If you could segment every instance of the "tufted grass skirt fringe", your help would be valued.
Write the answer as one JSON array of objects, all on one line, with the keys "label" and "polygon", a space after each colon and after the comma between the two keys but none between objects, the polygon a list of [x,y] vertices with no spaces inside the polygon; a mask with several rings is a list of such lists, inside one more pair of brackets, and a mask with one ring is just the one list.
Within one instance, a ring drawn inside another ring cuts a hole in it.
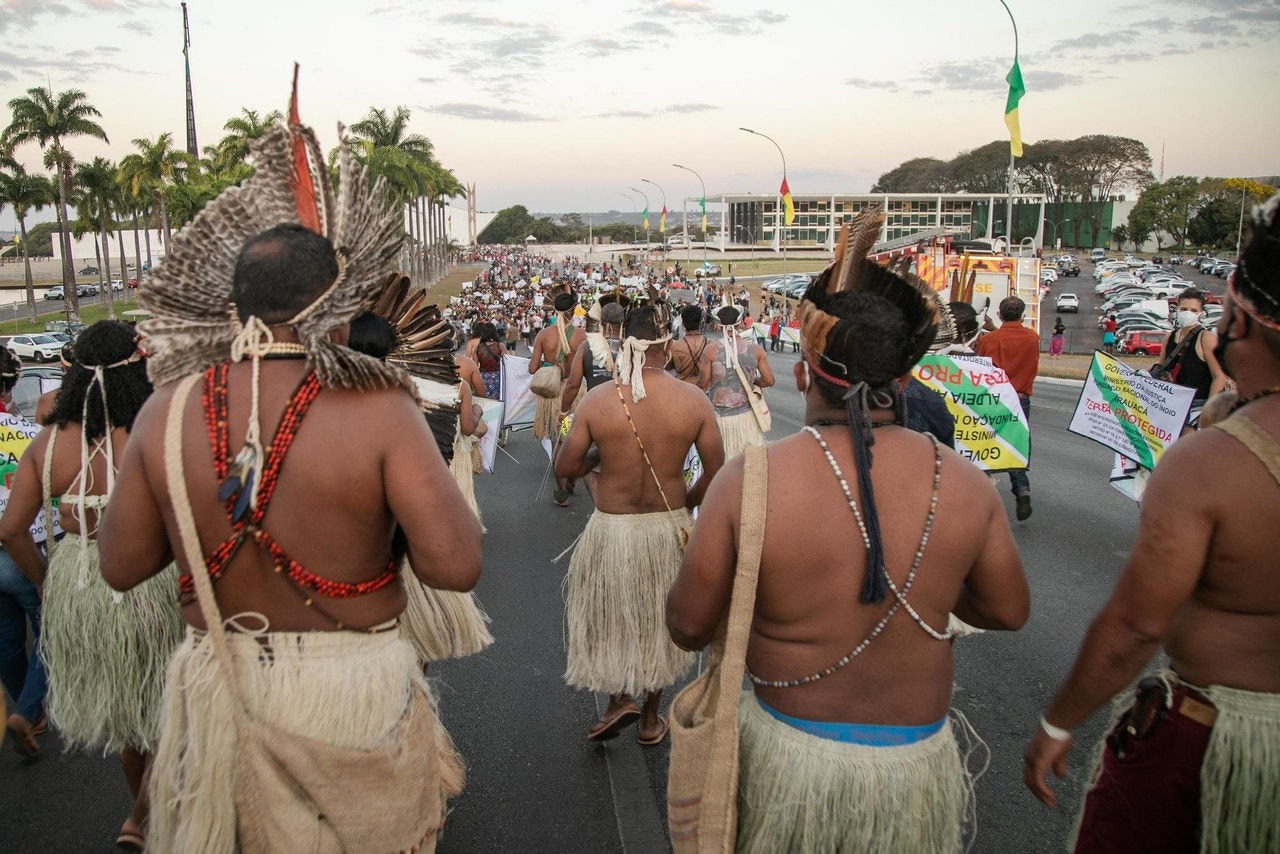
[{"label": "tufted grass skirt fringe", "polygon": [[597,510],[591,516],[573,552],[565,582],[568,661],[565,678],[570,686],[601,692],[639,695],[673,685],[692,663],[694,655],[680,649],[670,640],[665,621],[665,597],[679,570],[682,556],[677,534],[691,525],[686,509],[640,514],[609,514]]},{"label": "tufted grass skirt fringe", "polygon": [[542,397],[534,394],[536,405],[534,419],[532,425],[532,435],[537,440],[550,439],[554,442],[557,435],[557,428],[556,417],[559,411],[560,403],[560,393],[553,397]]},{"label": "tufted grass skirt fringe", "polygon": [[[244,614],[227,620],[229,643],[252,716],[296,734],[346,748],[371,748],[396,730],[414,691],[429,692],[413,648],[394,631],[369,634],[344,631],[292,633],[266,631],[262,615]],[[170,663],[160,746],[152,769],[149,852],[232,852],[236,850],[235,753],[246,746],[238,740],[233,708],[233,691],[224,678],[204,632],[191,628]],[[463,787],[464,769],[443,726],[439,726],[442,774],[440,784],[447,798],[458,794]],[[420,851],[434,850],[435,836],[426,840]]]},{"label": "tufted grass skirt fringe", "polygon": [[481,608],[473,593],[438,590],[423,585],[413,574],[407,563],[402,563],[401,571],[407,602],[400,619],[400,634],[413,646],[421,661],[427,662],[468,656],[480,652],[493,643],[494,639],[488,628],[490,619]]},{"label": "tufted grass skirt fringe", "polygon": [[726,461],[742,452],[747,446],[764,446],[766,443],[755,416],[751,409],[739,414],[725,417],[716,416],[724,448],[724,456]]},{"label": "tufted grass skirt fringe", "polygon": [[893,852],[928,854],[962,851],[962,830],[971,797],[971,787],[950,722],[934,735],[914,744],[895,747],[873,747],[821,739],[778,721],[762,709],[752,693],[744,693],[739,705],[740,753],[738,852],[843,852],[847,854]]},{"label": "tufted grass skirt fringe", "polygon": [[1201,769],[1202,851],[1206,854],[1228,854],[1245,851],[1280,851],[1280,694],[1269,694],[1212,686],[1202,692],[1217,706],[1218,712]]},{"label": "tufted grass skirt fringe", "polygon": [[483,521],[475,494],[472,449],[478,445],[475,436],[465,436],[459,432],[455,439],[452,459],[449,466],[450,471],[462,494],[465,501],[482,526],[482,532],[487,532],[483,525]]},{"label": "tufted grass skirt fringe", "polygon": [[47,708],[68,749],[93,749],[108,754],[130,747],[150,753],[158,742],[166,665],[182,637],[183,624],[176,602],[176,568],[171,566],[125,594],[112,591],[100,574],[98,543],[69,532],[54,549],[44,589],[41,655],[48,672]]}]

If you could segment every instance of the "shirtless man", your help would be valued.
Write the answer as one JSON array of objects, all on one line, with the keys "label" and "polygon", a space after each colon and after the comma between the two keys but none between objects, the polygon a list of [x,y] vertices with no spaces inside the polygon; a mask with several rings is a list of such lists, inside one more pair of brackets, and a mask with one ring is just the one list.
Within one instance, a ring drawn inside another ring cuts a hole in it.
[{"label": "shirtless man", "polygon": [[[248,746],[237,738],[223,671],[210,651],[205,619],[192,590],[192,572],[209,576],[221,617],[242,616],[226,630],[232,654],[251,677],[246,700],[251,715],[290,732],[323,741],[343,732],[343,748],[376,749],[390,739],[408,708],[430,708],[413,651],[394,631],[377,631],[394,622],[406,603],[395,565],[405,553],[417,578],[437,589],[469,591],[481,567],[480,525],[459,494],[420,410],[401,386],[362,392],[339,364],[316,392],[302,381],[313,373],[303,357],[323,342],[299,333],[300,317],[313,329],[340,310],[328,302],[338,270],[334,248],[326,238],[295,224],[268,229],[244,244],[229,291],[241,322],[252,333],[254,318],[269,326],[275,343],[256,340],[257,357],[214,365],[205,375],[206,412],[199,388],[186,396],[181,415],[181,457],[188,503],[178,507],[166,470],[166,421],[185,380],[164,385],[139,413],[101,531],[101,574],[116,590],[129,590],[157,573],[176,556],[183,575],[182,615],[191,628],[170,663],[165,726],[153,774],[153,840],[161,850],[219,849],[236,838],[234,752]],[[276,481],[263,477],[257,506],[233,526],[219,483],[233,483],[251,415],[254,376],[259,371],[260,424],[268,461],[277,453],[289,457]],[[188,563],[177,520],[189,511],[206,555],[237,534],[255,533],[210,565]],[[178,271],[201,268],[177,234],[171,262]],[[351,353],[365,377],[393,376],[375,360]],[[159,352],[175,349],[176,320],[152,339]],[[401,784],[448,788],[445,770]],[[290,651],[269,667],[259,654],[264,645]],[[346,341],[347,324],[335,318],[329,336],[337,343]],[[316,840],[344,833],[320,817]],[[456,760],[439,750],[430,767],[444,770]],[[287,407],[296,416],[273,441]],[[433,832],[444,814],[421,817]],[[301,415],[295,407],[314,392],[314,400]],[[209,464],[213,439],[216,466],[231,463],[224,473]],[[199,230],[182,233],[200,248]]]},{"label": "shirtless man", "polygon": [[[576,299],[567,289],[554,297],[555,320],[540,331],[535,339],[529,363],[529,373],[534,374],[543,367],[553,366],[559,369],[561,388],[569,372],[571,357],[586,340],[585,332],[571,325]],[[534,438],[541,441],[550,458],[554,458],[554,446],[558,437],[559,421],[557,417],[560,397],[558,392],[555,397],[536,396],[537,401],[532,431]],[[559,506],[568,507],[569,484],[567,479],[557,476],[553,502]]]},{"label": "shirtless man", "polygon": [[1264,851],[1280,847],[1280,817],[1275,799],[1280,778],[1280,606],[1280,388],[1280,228],[1277,221],[1278,196],[1255,218],[1255,237],[1242,254],[1217,325],[1216,361],[1236,383],[1239,397],[1234,413],[1218,424],[1182,438],[1166,452],[1147,485],[1136,538],[1112,596],[1089,629],[1070,674],[1048,707],[1026,750],[1025,782],[1040,800],[1052,807],[1056,797],[1045,781],[1049,772],[1064,775],[1073,729],[1138,676],[1160,647],[1168,654],[1171,671],[1139,683],[1131,721],[1123,721],[1108,738],[1098,779],[1086,796],[1076,851]]},{"label": "shirtless man", "polygon": [[[599,467],[596,507],[574,551],[566,581],[568,656],[566,680],[571,686],[610,694],[608,709],[588,733],[588,740],[612,739],[624,727],[639,720],[638,739],[642,745],[659,744],[666,735],[668,721],[658,714],[662,690],[676,681],[693,660],[667,639],[663,620],[664,596],[679,567],[682,539],[690,524],[689,510],[699,505],[707,486],[724,461],[713,411],[701,391],[665,373],[669,335],[651,305],[633,309],[626,322],[618,363],[618,382],[598,386],[583,399],[555,464],[558,477],[581,477]],[[686,492],[682,469],[689,447],[695,446],[703,461],[705,476]],[[635,699],[647,694],[641,710]]]},{"label": "shirtless man", "polygon": [[[575,352],[570,372],[561,395],[560,410],[557,416],[558,425],[573,413],[584,382],[589,390],[605,383],[611,383],[616,375],[616,362],[622,323],[626,312],[622,305],[615,301],[606,303],[602,307],[598,301],[589,313],[586,340]],[[584,476],[583,480],[594,503],[596,498],[597,472],[593,470]]]},{"label": "shirtless man", "polygon": [[696,386],[705,392],[711,384],[711,363],[707,356],[710,340],[706,338],[702,330],[704,315],[702,309],[694,304],[682,309],[680,315],[682,324],[686,332],[681,340],[672,344],[671,351],[672,363],[678,379]]},{"label": "shirtless man", "polygon": [[[767,520],[746,665],[756,690],[741,703],[738,851],[958,851],[967,787],[948,717],[953,675],[948,613],[983,629],[1018,629],[1028,617],[1028,589],[1002,505],[984,474],[947,448],[896,423],[893,406],[898,385],[932,340],[934,327],[926,325],[906,354],[903,345],[921,325],[929,299],[886,271],[877,290],[842,292],[805,304],[804,359],[795,367],[795,384],[805,397],[805,429],[767,446]],[[668,601],[667,618],[671,635],[682,648],[695,651],[709,644],[728,612],[737,559],[746,456],[731,459],[711,484]],[[867,383],[868,415],[876,429],[852,434],[845,399],[850,384]],[[861,472],[854,446],[874,440],[874,467]],[[878,218],[862,221],[867,249],[878,234]],[[900,606],[884,578],[885,573],[911,606]],[[872,566],[873,543],[883,548],[882,567]],[[909,315],[900,307],[913,299],[919,304]],[[862,247],[852,263],[868,264]],[[866,511],[876,507],[878,527]]]}]

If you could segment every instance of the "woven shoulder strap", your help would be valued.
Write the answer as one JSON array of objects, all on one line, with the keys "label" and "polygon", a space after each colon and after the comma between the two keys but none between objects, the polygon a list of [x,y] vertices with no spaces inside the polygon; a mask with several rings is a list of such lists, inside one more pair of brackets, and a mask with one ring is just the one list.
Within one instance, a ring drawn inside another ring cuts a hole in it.
[{"label": "woven shoulder strap", "polygon": [[181,548],[193,580],[198,603],[213,648],[214,656],[224,671],[223,675],[237,700],[233,705],[238,719],[247,719],[245,699],[227,643],[226,635],[201,548],[185,481],[185,470],[182,457],[182,424],[186,403],[195,384],[203,375],[195,374],[184,378],[176,387],[170,402],[165,428],[163,449],[166,478],[179,535]]},{"label": "woven shoulder strap", "polygon": [[1255,422],[1237,414],[1213,426],[1240,441],[1265,467],[1276,481],[1280,485],[1280,444]]},{"label": "woven shoulder strap", "polygon": [[722,701],[717,713],[737,716],[736,704],[726,700],[739,694],[745,669],[745,659],[753,618],[764,535],[768,473],[767,449],[759,446],[745,448],[738,554],[729,612],[726,622],[719,670]]}]

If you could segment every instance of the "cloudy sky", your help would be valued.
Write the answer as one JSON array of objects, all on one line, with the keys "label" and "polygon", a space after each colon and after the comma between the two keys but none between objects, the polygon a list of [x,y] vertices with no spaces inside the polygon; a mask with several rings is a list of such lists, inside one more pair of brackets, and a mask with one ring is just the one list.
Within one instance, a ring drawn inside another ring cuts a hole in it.
[{"label": "cloudy sky", "polygon": [[[477,183],[480,207],[489,211],[520,202],[538,211],[630,210],[622,191],[641,185],[659,207],[659,192],[639,181],[647,177],[664,187],[671,208],[698,191],[695,178],[670,166],[680,162],[702,172],[709,192],[774,192],[781,171],[777,152],[764,140],[738,131],[742,125],[768,133],[784,147],[793,192],[865,192],[879,174],[914,156],[948,157],[1005,135],[1002,117],[1013,40],[1008,18],[997,0],[774,0],[596,0],[588,3],[559,0],[189,0],[198,139],[211,144],[242,106],[264,111],[286,105],[292,62],[300,61],[302,116],[332,145],[337,123],[358,121],[371,106],[411,108],[413,129],[434,141],[440,159],[464,181]],[[1021,63],[1028,91],[1021,108],[1024,140],[1067,138],[1092,132],[1142,139],[1168,175],[1268,175],[1280,173],[1280,4],[1275,0],[1166,0],[1162,2],[1009,0],[1019,23]],[[111,144],[80,140],[69,144],[78,159],[128,154],[133,138],[172,132],[180,147],[186,139],[180,3],[145,0],[0,0],[0,94],[5,102],[35,85],[82,89],[99,109]],[[32,168],[39,165],[39,152],[31,145],[17,152]],[[5,209],[0,228],[12,228],[13,215]]]}]

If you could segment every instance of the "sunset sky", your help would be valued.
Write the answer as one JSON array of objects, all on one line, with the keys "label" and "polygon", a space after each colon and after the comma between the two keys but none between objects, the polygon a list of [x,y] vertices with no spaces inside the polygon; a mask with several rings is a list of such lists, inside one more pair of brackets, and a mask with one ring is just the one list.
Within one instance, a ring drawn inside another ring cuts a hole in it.
[{"label": "sunset sky", "polygon": [[[199,141],[218,141],[223,123],[244,105],[263,112],[286,105],[293,61],[301,62],[301,113],[327,146],[336,142],[336,124],[358,121],[371,106],[411,108],[413,129],[434,141],[439,159],[465,182],[476,182],[482,210],[521,203],[536,211],[631,210],[621,193],[645,177],[662,184],[672,208],[699,192],[695,178],[670,166],[680,162],[702,172],[709,192],[775,192],[782,167],[772,145],[737,130],[744,125],[771,135],[785,149],[792,192],[864,192],[880,174],[912,156],[947,157],[1004,136],[1003,108],[1014,41],[1009,19],[997,0],[901,0],[897,2],[704,0],[562,2],[497,0],[409,2],[191,0],[191,55]],[[1020,55],[1027,91],[1020,107],[1025,141],[1104,133],[1135,137],[1149,145],[1158,174],[1163,146],[1165,175],[1271,175],[1280,173],[1280,5],[1274,0],[1166,0],[1162,3],[1009,1],[1020,26]],[[0,94],[5,102],[36,85],[82,89],[99,109],[111,144],[74,139],[69,146],[78,159],[127,155],[133,138],[171,132],[180,148],[186,140],[180,3],[142,0],[0,0]],[[40,151],[31,144],[16,152],[29,168],[39,167]],[[0,230],[14,227],[11,209],[0,212]]]}]

